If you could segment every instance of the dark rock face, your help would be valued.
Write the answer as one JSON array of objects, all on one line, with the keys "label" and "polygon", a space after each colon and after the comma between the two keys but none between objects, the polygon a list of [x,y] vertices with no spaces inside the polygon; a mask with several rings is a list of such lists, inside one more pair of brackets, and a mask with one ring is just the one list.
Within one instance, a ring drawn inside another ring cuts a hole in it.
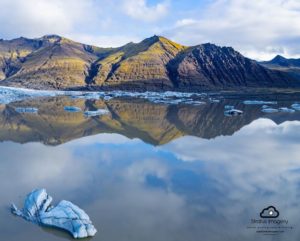
[{"label": "dark rock face", "polygon": [[[21,38],[9,41],[0,41],[0,85],[42,89],[120,89],[144,91],[149,90],[195,90],[224,89],[244,87],[264,88],[269,87],[300,87],[300,76],[290,74],[278,68],[273,69],[267,68],[250,59],[246,58],[232,48],[228,47],[221,47],[211,44],[205,44],[193,47],[186,47],[159,36],[154,36],[137,43],[130,43],[118,48],[100,48],[75,42],[56,35],[50,35],[34,39]],[[276,61],[285,62],[279,56]]]},{"label": "dark rock face", "polygon": [[300,59],[288,59],[280,55],[277,55],[276,57],[269,61],[260,62],[264,65],[268,66],[275,65],[285,67],[300,67]]},{"label": "dark rock face", "polygon": [[209,89],[216,88],[231,88],[244,86],[247,87],[280,87],[289,86],[291,79],[278,72],[271,71],[258,64],[253,60],[246,58],[232,48],[230,47],[221,47],[211,44],[204,44],[185,50],[169,63],[169,69],[170,75],[175,85],[179,87],[200,87]]},{"label": "dark rock face", "polygon": [[278,55],[276,57],[269,61],[260,62],[261,65],[269,69],[274,71],[275,70],[283,72],[291,77],[291,78],[296,79],[300,79],[300,59],[288,59],[282,56]]}]

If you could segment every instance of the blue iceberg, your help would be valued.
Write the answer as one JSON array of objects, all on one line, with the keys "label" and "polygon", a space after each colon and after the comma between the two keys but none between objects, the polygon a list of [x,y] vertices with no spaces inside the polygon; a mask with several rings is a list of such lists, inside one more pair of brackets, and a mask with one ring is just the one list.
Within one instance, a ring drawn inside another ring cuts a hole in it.
[{"label": "blue iceberg", "polygon": [[81,209],[73,203],[64,200],[60,202],[55,207],[51,205],[52,201],[52,197],[48,195],[45,189],[38,189],[31,191],[27,196],[25,200],[23,209],[19,210],[16,205],[12,204],[11,209],[12,213],[38,225],[53,227],[65,230],[72,234],[74,238],[84,238],[89,237],[95,235],[97,231],[90,220],[89,216]]},{"label": "blue iceberg", "polygon": [[74,106],[65,106],[64,109],[66,112],[81,112],[82,111],[81,108]]}]

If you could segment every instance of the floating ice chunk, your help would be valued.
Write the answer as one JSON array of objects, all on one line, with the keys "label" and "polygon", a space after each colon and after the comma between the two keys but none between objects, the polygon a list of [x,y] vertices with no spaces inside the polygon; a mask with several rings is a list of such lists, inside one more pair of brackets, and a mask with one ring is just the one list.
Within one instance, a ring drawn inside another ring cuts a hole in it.
[{"label": "floating ice chunk", "polygon": [[18,209],[15,204],[12,203],[11,206],[11,212],[16,215],[19,216],[23,216],[23,214],[21,210],[18,210]]},{"label": "floating ice chunk", "polygon": [[[95,99],[97,100],[101,98],[105,100],[109,100],[112,98],[120,97],[141,98],[146,99],[151,101],[166,100],[179,99],[186,100],[189,98],[195,99],[196,97],[201,99],[204,98],[208,98],[208,93],[182,92],[169,91],[163,92],[153,92],[149,91],[145,92],[114,91],[101,91],[97,92],[77,91],[45,91],[28,89],[9,87],[0,87],[0,104],[7,104],[11,102],[23,100],[29,98],[43,97],[66,96],[70,96],[70,98],[91,99]],[[211,103],[217,103],[220,101],[211,97]]]},{"label": "floating ice chunk", "polygon": [[81,112],[81,108],[74,106],[65,106],[64,109],[65,111],[70,112]]},{"label": "floating ice chunk", "polygon": [[83,95],[79,97],[81,98],[87,99],[98,100],[100,98],[100,94],[96,92],[92,92],[90,93],[86,93]]},{"label": "floating ice chunk", "polygon": [[212,98],[209,98],[209,101],[212,103],[219,103],[220,101],[220,100]]},{"label": "floating ice chunk", "polygon": [[62,200],[58,205],[54,207],[51,205],[52,197],[48,195],[45,189],[37,189],[28,194],[25,200],[23,209],[19,210],[13,203],[11,209],[12,213],[25,219],[36,224],[40,225],[49,226],[66,230],[67,231],[72,234],[74,238],[84,238],[89,237],[95,235],[97,231],[90,220],[89,216],[81,209],[79,207],[68,201]]},{"label": "floating ice chunk", "polygon": [[91,111],[85,111],[84,114],[85,116],[90,117],[94,116],[105,115],[110,113],[109,110],[105,109],[97,109],[99,110]]},{"label": "floating ice chunk", "polygon": [[262,112],[267,113],[274,113],[279,112],[279,110],[274,108],[264,108],[263,107]]},{"label": "floating ice chunk", "polygon": [[184,101],[181,99],[149,99],[151,102],[161,104],[159,103],[170,104],[178,104]]},{"label": "floating ice chunk", "polygon": [[288,108],[286,107],[282,107],[278,109],[279,111],[280,112],[293,113],[296,111],[293,109]]},{"label": "floating ice chunk", "polygon": [[224,113],[225,116],[236,116],[244,114],[243,113],[243,111],[235,109],[228,109],[230,110],[225,110]]},{"label": "floating ice chunk", "polygon": [[38,113],[38,109],[33,107],[16,107],[15,110],[16,111],[19,113],[36,113],[34,114]]},{"label": "floating ice chunk", "polygon": [[0,103],[3,104],[7,104],[13,102],[22,100],[30,98],[41,97],[48,97],[62,95],[66,95],[67,92],[63,91],[48,91],[36,90],[20,88],[10,87],[6,87],[0,86]]},{"label": "floating ice chunk", "polygon": [[105,97],[104,95],[103,100],[108,101],[112,99],[113,99],[113,97],[108,95],[106,96]]},{"label": "floating ice chunk", "polygon": [[185,104],[194,105],[204,105],[207,103],[203,101],[189,100],[187,101],[182,102]]},{"label": "floating ice chunk", "polygon": [[234,106],[230,105],[225,105],[224,108],[225,110],[229,110],[234,109]]},{"label": "floating ice chunk", "polygon": [[294,103],[296,104],[292,104],[291,107],[296,110],[300,111],[300,104],[298,103]]},{"label": "floating ice chunk", "polygon": [[273,105],[277,104],[277,101],[268,101],[252,100],[246,100],[242,102],[246,105]]}]

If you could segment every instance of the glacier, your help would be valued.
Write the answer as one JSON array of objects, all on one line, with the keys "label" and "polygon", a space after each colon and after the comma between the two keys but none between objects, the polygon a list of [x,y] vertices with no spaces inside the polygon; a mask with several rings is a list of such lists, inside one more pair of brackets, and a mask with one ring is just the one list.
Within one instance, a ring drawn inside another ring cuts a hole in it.
[{"label": "glacier", "polygon": [[69,232],[75,238],[84,238],[91,237],[95,235],[97,231],[93,225],[88,215],[84,211],[74,204],[72,202],[63,200],[59,202],[57,206],[52,206],[52,197],[48,195],[45,189],[36,189],[29,193],[24,202],[24,206],[21,210],[17,208],[15,204],[11,204],[11,209],[12,213],[38,225],[45,226],[53,227],[65,230]]}]

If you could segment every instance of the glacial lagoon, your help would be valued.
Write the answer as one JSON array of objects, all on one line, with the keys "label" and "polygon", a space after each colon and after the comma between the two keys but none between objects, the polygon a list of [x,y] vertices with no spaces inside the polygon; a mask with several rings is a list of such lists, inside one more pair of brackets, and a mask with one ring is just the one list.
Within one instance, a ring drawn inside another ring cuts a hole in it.
[{"label": "glacial lagoon", "polygon": [[[21,208],[27,193],[37,188],[46,188],[53,197],[53,205],[62,200],[68,200],[82,208],[89,216],[98,232],[91,240],[117,241],[121,240],[190,241],[207,240],[211,241],[258,240],[299,240],[300,202],[300,111],[290,112],[281,111],[270,113],[262,111],[264,104],[274,109],[288,108],[300,102],[300,95],[220,95],[216,94],[182,95],[169,93],[163,99],[150,92],[146,95],[119,93],[104,94],[98,93],[29,93],[7,90],[0,92],[0,160],[0,186],[2,193],[0,197],[0,224],[1,240],[10,241],[28,240],[35,241],[72,240],[72,236],[63,231],[38,226],[12,215],[10,211],[11,201]],[[269,206],[274,206],[281,213],[277,219],[261,219],[260,212]],[[241,110],[243,114],[235,116],[224,116],[224,110],[229,106]],[[276,228],[278,232],[269,234],[260,232],[266,226]],[[97,115],[84,115],[88,111],[93,112],[106,109]],[[70,107],[78,107],[73,112]],[[265,101],[256,104],[252,101]]]}]

